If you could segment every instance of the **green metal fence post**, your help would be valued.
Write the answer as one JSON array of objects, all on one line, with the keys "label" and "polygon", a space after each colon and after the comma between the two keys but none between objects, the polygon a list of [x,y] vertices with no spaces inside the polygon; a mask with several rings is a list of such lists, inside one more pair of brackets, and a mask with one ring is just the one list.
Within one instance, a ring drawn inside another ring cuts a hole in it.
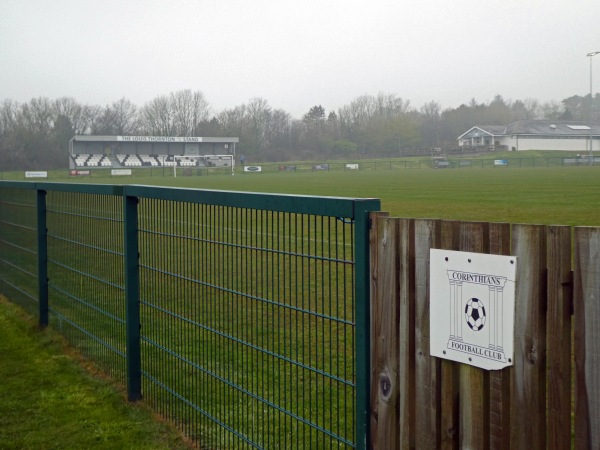
[{"label": "green metal fence post", "polygon": [[355,276],[356,307],[355,316],[356,328],[355,332],[356,338],[356,448],[364,450],[369,449],[370,397],[370,290],[369,235],[370,223],[369,212],[380,210],[380,200],[366,200],[368,201],[355,203]]},{"label": "green metal fence post", "polygon": [[36,196],[37,226],[38,279],[38,287],[39,327],[46,327],[48,324],[48,277],[47,262],[48,258],[47,245],[47,231],[46,208],[46,191],[38,189]]},{"label": "green metal fence post", "polygon": [[127,366],[127,388],[129,401],[136,401],[141,399],[141,364],[140,331],[139,282],[139,275],[138,228],[138,197],[124,196],[124,220],[125,266],[126,321],[126,344]]}]

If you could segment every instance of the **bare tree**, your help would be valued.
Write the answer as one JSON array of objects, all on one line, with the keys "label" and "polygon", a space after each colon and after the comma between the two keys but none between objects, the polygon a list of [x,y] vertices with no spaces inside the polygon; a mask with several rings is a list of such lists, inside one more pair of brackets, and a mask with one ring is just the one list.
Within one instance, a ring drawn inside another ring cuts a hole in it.
[{"label": "bare tree", "polygon": [[431,147],[440,147],[440,130],[441,108],[440,104],[434,101],[430,101],[422,106],[421,113],[423,121],[422,130],[422,137],[424,145]]},{"label": "bare tree", "polygon": [[373,103],[373,116],[389,119],[401,116],[410,111],[410,102],[406,101],[394,94],[388,94],[380,92],[376,97],[372,98],[371,102]]},{"label": "bare tree", "polygon": [[172,112],[170,108],[169,99],[167,96],[158,96],[145,105],[142,110],[142,125],[145,132],[152,135],[165,136],[173,135],[173,123]]},{"label": "bare tree", "polygon": [[366,153],[369,147],[376,150],[385,152],[394,149],[398,149],[398,141],[414,142],[414,137],[418,132],[417,114],[410,106],[410,102],[404,100],[395,94],[380,93],[376,96],[364,95],[356,98],[348,105],[344,106],[338,110],[339,129],[341,137],[355,143]]},{"label": "bare tree", "polygon": [[191,90],[182,90],[170,94],[170,106],[172,111],[173,127],[174,132],[180,136],[192,136],[200,123],[207,121],[210,116],[210,107],[201,91],[192,92]]},{"label": "bare tree", "polygon": [[292,119],[290,114],[281,109],[272,110],[271,119],[271,123],[269,129],[269,142],[273,145],[280,147],[291,147],[291,125]]},{"label": "bare tree", "polygon": [[103,110],[95,123],[94,134],[117,135],[130,135],[138,132],[140,121],[137,106],[125,98],[123,98],[118,101],[112,103],[112,105],[107,105]]},{"label": "bare tree", "polygon": [[20,109],[19,120],[25,127],[27,129],[34,133],[45,135],[49,133],[53,126],[53,120],[54,116],[50,99],[40,97],[32,99],[29,103],[22,104]]},{"label": "bare tree", "polygon": [[235,136],[242,136],[244,133],[244,124],[246,120],[247,112],[246,104],[242,104],[231,109],[227,109],[219,113],[217,117],[218,120],[221,125],[222,132],[226,135]]},{"label": "bare tree", "polygon": [[536,99],[530,98],[528,98],[524,100],[524,101],[525,106],[529,114],[527,118],[530,119],[538,119],[542,118],[541,111],[540,102]]},{"label": "bare tree", "polygon": [[81,127],[81,133],[76,134],[97,134],[96,131],[100,125],[102,114],[102,108],[97,105],[86,105],[82,107],[82,118],[83,124]]},{"label": "bare tree", "polygon": [[110,107],[113,117],[113,130],[116,135],[129,135],[134,134],[138,131],[139,123],[139,116],[137,106],[130,101],[124,98],[123,98],[118,101],[113,103],[111,109]]},{"label": "bare tree", "polygon": [[53,103],[53,109],[55,118],[61,117],[66,118],[70,121],[74,134],[84,134],[86,127],[86,121],[83,112],[83,108],[73,97],[63,97],[55,100]]},{"label": "bare tree", "polygon": [[9,99],[5,99],[0,107],[0,137],[12,131],[14,131],[17,123],[17,116],[19,107],[18,103]]},{"label": "bare tree", "polygon": [[268,104],[267,100],[259,97],[255,97],[250,100],[247,106],[247,118],[250,129],[250,145],[252,150],[258,151],[267,146],[268,142],[272,113],[271,108]]},{"label": "bare tree", "polygon": [[545,103],[541,105],[541,111],[543,115],[543,118],[553,120],[557,120],[561,117],[564,112],[564,106],[556,101],[551,101]]},{"label": "bare tree", "polygon": [[168,136],[166,135],[189,136],[194,135],[200,126],[208,121],[210,117],[210,107],[201,91],[192,92],[191,90],[182,90],[170,93],[169,96],[160,96],[153,99],[144,106],[141,111],[141,121],[142,127],[147,133],[157,135]]}]

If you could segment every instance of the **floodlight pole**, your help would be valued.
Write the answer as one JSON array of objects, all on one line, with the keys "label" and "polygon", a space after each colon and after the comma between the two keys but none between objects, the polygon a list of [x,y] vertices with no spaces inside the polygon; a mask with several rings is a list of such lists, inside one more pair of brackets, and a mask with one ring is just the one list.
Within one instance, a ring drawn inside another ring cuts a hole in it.
[{"label": "floodlight pole", "polygon": [[589,151],[590,165],[593,165],[593,95],[592,72],[592,58],[596,55],[600,54],[600,51],[595,51],[587,54],[586,56],[589,57],[590,65],[590,99],[589,122],[590,127],[589,134]]}]

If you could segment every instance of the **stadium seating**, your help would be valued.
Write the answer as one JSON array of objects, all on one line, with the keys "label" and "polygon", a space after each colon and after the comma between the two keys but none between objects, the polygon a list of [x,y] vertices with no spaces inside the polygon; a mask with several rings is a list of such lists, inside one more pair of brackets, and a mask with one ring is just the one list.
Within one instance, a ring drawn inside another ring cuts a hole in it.
[{"label": "stadium seating", "polygon": [[189,167],[196,166],[196,159],[180,158],[178,161],[178,165],[181,167]]},{"label": "stadium seating", "polygon": [[86,162],[90,156],[89,154],[82,154],[78,155],[73,155],[73,159],[75,163],[76,166],[80,167],[84,167]]},{"label": "stadium seating", "polygon": [[109,167],[113,165],[109,158],[103,155],[99,154],[81,154],[77,155],[73,155],[72,157],[76,167]]},{"label": "stadium seating", "polygon": [[157,158],[159,165],[170,167],[171,167],[175,165],[174,158],[171,156],[163,155],[159,155]]},{"label": "stadium seating", "polygon": [[155,156],[145,155],[139,155],[139,157],[141,161],[143,166],[150,166],[154,167],[160,165],[156,157]]},{"label": "stadium seating", "polygon": [[140,167],[142,166],[142,162],[138,156],[136,155],[127,155],[121,164],[125,166],[126,167]]},{"label": "stadium seating", "polygon": [[[176,158],[172,155],[151,155],[145,154],[141,155],[129,154],[116,154],[114,156],[121,167],[131,168],[142,167],[171,167],[175,166],[180,167],[213,167],[230,166],[230,160],[216,156],[194,157],[181,157]],[[109,168],[113,166],[113,162],[110,157],[100,154],[73,154],[71,157],[76,167],[96,167]]]}]

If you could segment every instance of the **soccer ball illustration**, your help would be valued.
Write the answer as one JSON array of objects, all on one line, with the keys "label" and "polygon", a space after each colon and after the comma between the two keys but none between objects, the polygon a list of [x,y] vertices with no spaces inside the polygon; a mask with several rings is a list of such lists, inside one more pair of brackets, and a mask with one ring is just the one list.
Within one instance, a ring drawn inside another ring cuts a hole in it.
[{"label": "soccer ball illustration", "polygon": [[480,299],[474,298],[470,298],[466,304],[465,309],[465,317],[467,324],[471,330],[476,331],[480,331],[484,327],[486,320],[486,315],[485,308],[483,304]]}]

